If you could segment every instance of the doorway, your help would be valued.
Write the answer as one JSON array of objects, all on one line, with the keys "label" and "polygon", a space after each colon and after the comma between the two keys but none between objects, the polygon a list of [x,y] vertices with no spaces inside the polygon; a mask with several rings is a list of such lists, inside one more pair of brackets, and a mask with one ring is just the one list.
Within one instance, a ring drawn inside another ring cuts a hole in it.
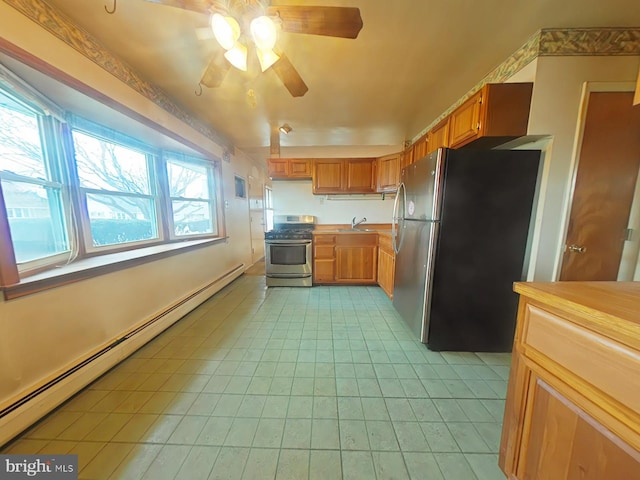
[{"label": "doorway", "polygon": [[618,277],[624,244],[630,236],[628,229],[629,217],[640,167],[640,107],[633,107],[633,91],[589,91],[587,95],[583,134],[580,145],[574,190],[559,280],[602,281],[616,281]]}]

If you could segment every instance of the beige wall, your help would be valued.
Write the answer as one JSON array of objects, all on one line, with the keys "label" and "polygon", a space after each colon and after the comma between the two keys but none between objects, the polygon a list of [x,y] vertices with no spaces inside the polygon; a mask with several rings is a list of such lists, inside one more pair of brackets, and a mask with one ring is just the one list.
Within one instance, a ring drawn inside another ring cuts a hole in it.
[{"label": "beige wall", "polygon": [[539,57],[537,61],[528,133],[532,135],[549,135],[550,139],[545,146],[545,158],[542,175],[542,195],[537,215],[536,243],[530,271],[530,279],[543,281],[557,280],[564,241],[575,166],[576,135],[579,124],[582,88],[585,82],[633,82],[637,74],[640,56],[575,56],[571,57]]},{"label": "beige wall", "polygon": [[[0,408],[9,404],[126,332],[182,300],[240,264],[251,265],[248,199],[234,198],[234,174],[247,179],[250,174],[261,182],[266,182],[266,168],[255,164],[241,152],[236,152],[229,162],[222,162],[223,186],[226,201],[225,212],[228,241],[113,273],[10,301],[0,301]],[[98,90],[112,99],[197,144],[213,156],[221,157],[222,147],[171,115],[5,4],[0,1],[0,29],[4,38],[44,62],[54,65],[77,80]]]}]

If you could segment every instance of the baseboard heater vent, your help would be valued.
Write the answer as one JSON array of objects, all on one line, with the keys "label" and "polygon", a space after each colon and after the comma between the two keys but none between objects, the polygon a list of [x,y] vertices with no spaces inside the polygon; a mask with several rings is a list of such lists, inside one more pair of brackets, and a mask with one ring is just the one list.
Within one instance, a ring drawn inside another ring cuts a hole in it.
[{"label": "baseboard heater vent", "polygon": [[[232,281],[236,278],[229,280],[230,277],[236,277],[243,273],[245,264],[241,264],[203,287],[199,289],[141,325],[117,339],[107,346],[67,370],[49,381],[12,404],[6,407],[0,411],[0,419],[10,414],[72,375],[112,350],[124,342],[129,340],[156,323],[160,321],[198,296],[215,285],[226,280]],[[168,329],[173,323],[164,327]],[[2,445],[2,440],[0,437],[0,445]]]}]

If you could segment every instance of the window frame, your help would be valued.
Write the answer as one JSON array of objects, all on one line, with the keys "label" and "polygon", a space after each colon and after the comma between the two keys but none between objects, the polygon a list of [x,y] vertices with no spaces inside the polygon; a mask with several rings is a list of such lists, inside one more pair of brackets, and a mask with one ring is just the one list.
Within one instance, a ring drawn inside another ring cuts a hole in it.
[{"label": "window frame", "polygon": [[[220,222],[223,218],[222,211],[223,198],[221,184],[221,172],[220,163],[187,155],[178,155],[174,152],[163,151],[161,157],[162,168],[164,185],[162,185],[166,192],[166,197],[165,208],[167,213],[166,217],[168,239],[175,241],[183,241],[191,239],[199,239],[211,237],[220,237],[224,235],[224,229]],[[173,211],[173,200],[206,202],[204,199],[187,197],[179,197],[171,196],[169,182],[168,163],[172,161],[179,163],[192,164],[206,168],[207,184],[209,197],[206,201],[209,205],[209,213],[213,232],[209,233],[198,233],[186,235],[177,235],[175,232],[175,217]]]},{"label": "window frame", "polygon": [[74,238],[70,210],[66,208],[70,201],[69,190],[65,179],[67,178],[61,136],[55,135],[55,131],[59,130],[60,124],[58,119],[46,113],[42,109],[23,98],[19,94],[0,87],[0,93],[9,98],[19,105],[23,111],[18,113],[33,115],[36,119],[43,166],[47,178],[38,178],[0,170],[0,181],[35,185],[40,187],[54,189],[58,191],[60,202],[60,214],[62,221],[62,226],[61,230],[66,237],[67,250],[19,263],[15,254],[9,221],[8,208],[5,204],[4,197],[1,205],[2,209],[3,222],[6,222],[12,248],[13,260],[18,278],[41,272],[67,262],[74,257]]},{"label": "window frame", "polygon": [[[120,140],[130,138],[119,132],[69,113],[60,117],[59,109],[54,117],[41,109],[33,109],[37,117],[43,157],[50,175],[55,175],[55,187],[60,189],[61,214],[64,218],[64,222],[68,251],[29,262],[29,269],[17,264],[2,189],[0,184],[0,287],[6,299],[14,298],[129,267],[205,246],[227,241],[221,160],[210,154],[202,156],[184,154],[180,146],[175,150],[162,150],[154,145],[163,142],[162,138],[148,143],[133,139],[129,142]],[[73,130],[145,154],[149,178],[150,195],[87,188],[80,186],[73,137]],[[100,246],[93,246],[86,196],[92,193],[152,198],[155,215],[157,237],[153,239]],[[212,232],[175,236],[165,159],[165,155],[180,161],[206,166]],[[28,100],[22,101],[23,90],[0,84],[0,92],[18,100],[20,104],[32,105]],[[194,151],[185,140],[184,149]],[[104,132],[113,133],[113,138],[105,137]],[[38,184],[41,180],[32,179],[28,183]]]}]

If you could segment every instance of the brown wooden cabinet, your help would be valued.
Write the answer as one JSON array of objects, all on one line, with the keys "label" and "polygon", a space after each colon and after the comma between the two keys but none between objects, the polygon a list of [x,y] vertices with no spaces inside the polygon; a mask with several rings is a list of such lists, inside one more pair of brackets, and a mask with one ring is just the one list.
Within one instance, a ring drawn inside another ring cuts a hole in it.
[{"label": "brown wooden cabinet", "polygon": [[335,254],[336,234],[314,234],[313,239],[313,284],[335,283]]},{"label": "brown wooden cabinet", "polygon": [[393,297],[394,280],[395,268],[395,254],[391,242],[391,236],[380,234],[378,237],[378,284],[391,300]]},{"label": "brown wooden cabinet", "polygon": [[539,284],[517,283],[515,289],[521,296],[504,420],[499,462],[501,468],[510,479],[592,479],[597,480],[640,478],[640,346],[640,284],[617,282],[558,282]]},{"label": "brown wooden cabinet", "polygon": [[428,151],[428,133],[426,133],[413,143],[413,160],[414,162],[422,158],[427,155]]},{"label": "brown wooden cabinet", "polygon": [[400,168],[401,170],[414,162],[414,145],[410,145],[409,147],[405,148],[401,154],[400,161]]},{"label": "brown wooden cabinet", "polygon": [[313,191],[314,194],[338,194],[361,193],[375,193],[377,185],[376,168],[376,158],[348,158],[346,159],[315,159],[313,163],[312,177]]},{"label": "brown wooden cabinet", "polygon": [[315,284],[376,284],[377,278],[377,233],[314,233],[314,263],[313,280]]},{"label": "brown wooden cabinet", "polygon": [[470,97],[450,114],[449,139],[449,147],[454,148],[460,148],[473,142],[473,148],[481,147],[486,148],[493,147],[517,137],[526,135],[527,131],[533,83],[502,83],[500,84],[485,84],[482,89]]},{"label": "brown wooden cabinet", "polygon": [[282,158],[267,158],[269,177],[273,179],[310,179],[312,176],[312,159]]},{"label": "brown wooden cabinet", "polygon": [[377,233],[368,234],[358,233],[356,234],[342,234],[337,236],[335,249],[336,259],[336,275],[335,279],[337,283],[370,284],[377,284]]},{"label": "brown wooden cabinet", "polygon": [[400,165],[400,153],[392,154],[377,158],[377,192],[391,192],[396,191],[399,183]]},{"label": "brown wooden cabinet", "polygon": [[450,146],[449,139],[450,117],[446,117],[446,118],[437,124],[434,128],[429,131],[427,135],[428,137],[426,153],[430,153],[442,147],[446,147]]}]

